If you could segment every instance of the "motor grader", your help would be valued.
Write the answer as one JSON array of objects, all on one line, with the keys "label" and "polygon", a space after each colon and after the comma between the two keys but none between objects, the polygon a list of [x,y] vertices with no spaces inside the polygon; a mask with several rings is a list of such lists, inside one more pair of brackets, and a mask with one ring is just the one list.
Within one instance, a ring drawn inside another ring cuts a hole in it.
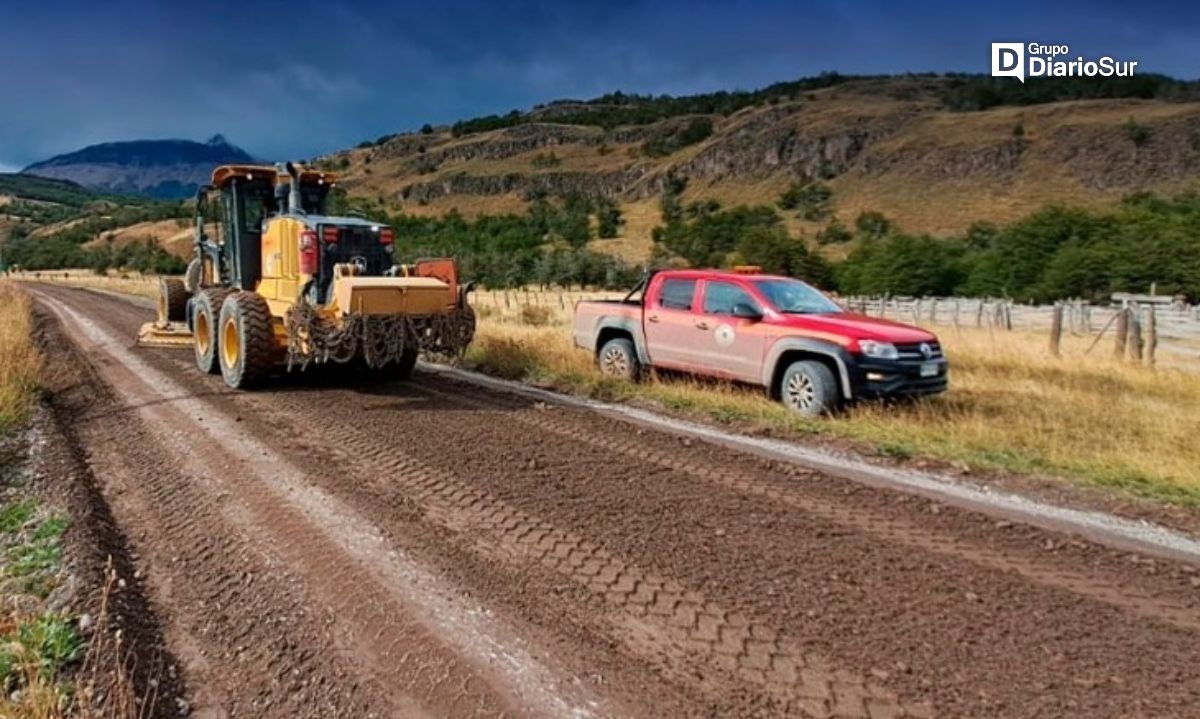
[{"label": "motor grader", "polygon": [[328,362],[399,379],[410,376],[419,353],[460,357],[473,338],[476,319],[467,301],[470,285],[459,282],[457,263],[447,258],[420,260],[408,265],[393,262],[395,236],[391,227],[357,217],[326,216],[325,204],[336,177],[290,163],[278,166],[222,166],[214,169],[211,185],[201,188],[196,199],[195,252],[184,279],[160,278],[156,320],[142,327],[138,343],[153,346],[192,346],[199,369],[222,376],[233,389],[253,388],[277,372]]}]

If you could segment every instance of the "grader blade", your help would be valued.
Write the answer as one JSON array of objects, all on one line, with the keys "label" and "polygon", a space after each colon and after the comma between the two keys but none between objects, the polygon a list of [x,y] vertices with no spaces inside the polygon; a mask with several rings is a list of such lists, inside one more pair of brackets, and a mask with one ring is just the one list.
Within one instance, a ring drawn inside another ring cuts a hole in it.
[{"label": "grader blade", "polygon": [[182,322],[168,322],[164,324],[157,322],[147,322],[140,327],[137,337],[137,345],[151,347],[181,348],[192,346],[193,336],[186,323]]}]

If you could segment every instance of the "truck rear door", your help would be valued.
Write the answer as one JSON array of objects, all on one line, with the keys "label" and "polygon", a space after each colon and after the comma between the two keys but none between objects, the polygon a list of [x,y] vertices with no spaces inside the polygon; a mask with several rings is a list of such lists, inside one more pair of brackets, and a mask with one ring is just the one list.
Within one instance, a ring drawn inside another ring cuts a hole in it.
[{"label": "truck rear door", "polygon": [[653,285],[646,299],[644,310],[644,332],[652,365],[694,371],[702,369],[695,360],[695,350],[697,330],[694,310],[698,286],[697,280],[688,278],[664,277]]},{"label": "truck rear door", "polygon": [[723,377],[757,384],[761,382],[761,369],[767,343],[769,327],[760,321],[734,316],[734,308],[740,304],[753,309],[761,316],[763,307],[747,290],[735,282],[719,280],[706,280],[703,285],[703,299],[696,323],[702,334],[697,346],[698,357],[710,373]]}]

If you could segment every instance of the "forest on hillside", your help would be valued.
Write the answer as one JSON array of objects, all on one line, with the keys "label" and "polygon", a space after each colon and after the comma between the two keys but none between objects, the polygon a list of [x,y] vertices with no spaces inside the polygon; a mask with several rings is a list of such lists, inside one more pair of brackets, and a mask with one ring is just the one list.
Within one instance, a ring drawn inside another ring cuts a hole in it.
[{"label": "forest on hillside", "polygon": [[[652,266],[708,266],[759,265],[767,271],[799,277],[845,295],[988,296],[1040,302],[1073,296],[1100,301],[1115,291],[1146,291],[1153,283],[1160,293],[1200,298],[1200,194],[1134,194],[1107,210],[1051,205],[1006,226],[978,222],[962,235],[943,237],[908,234],[879,212],[864,212],[847,225],[834,216],[832,191],[818,182],[793,186],[771,205],[723,208],[715,202],[681,203],[687,180],[671,178],[661,199],[662,224],[655,230]],[[373,217],[396,228],[397,260],[446,255],[459,258],[464,276],[490,288],[536,285],[620,288],[631,286],[646,268],[630,265],[604,250],[604,240],[620,234],[621,212],[612,200],[575,195],[535,198],[526,214],[485,215],[470,220],[455,212],[437,218],[387,213],[379,204],[338,194],[331,210]],[[85,216],[52,234],[31,236],[32,222],[11,228],[4,249],[7,262],[32,270],[82,266],[104,271],[111,268],[160,273],[182,272],[183,261],[151,243],[135,243],[119,249],[86,249],[85,244],[110,229],[144,221],[188,217],[187,203],[145,202]],[[783,220],[786,213],[826,223],[812,238],[790,234]]]}]

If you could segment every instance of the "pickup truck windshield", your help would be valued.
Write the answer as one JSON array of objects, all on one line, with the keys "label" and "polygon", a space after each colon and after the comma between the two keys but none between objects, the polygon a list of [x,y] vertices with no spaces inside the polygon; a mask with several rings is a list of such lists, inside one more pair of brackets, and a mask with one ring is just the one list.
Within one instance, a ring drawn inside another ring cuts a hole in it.
[{"label": "pickup truck windshield", "polygon": [[810,286],[800,281],[787,279],[771,279],[767,280],[753,280],[754,285],[775,309],[783,313],[805,314],[838,313],[842,311],[840,307]]}]

